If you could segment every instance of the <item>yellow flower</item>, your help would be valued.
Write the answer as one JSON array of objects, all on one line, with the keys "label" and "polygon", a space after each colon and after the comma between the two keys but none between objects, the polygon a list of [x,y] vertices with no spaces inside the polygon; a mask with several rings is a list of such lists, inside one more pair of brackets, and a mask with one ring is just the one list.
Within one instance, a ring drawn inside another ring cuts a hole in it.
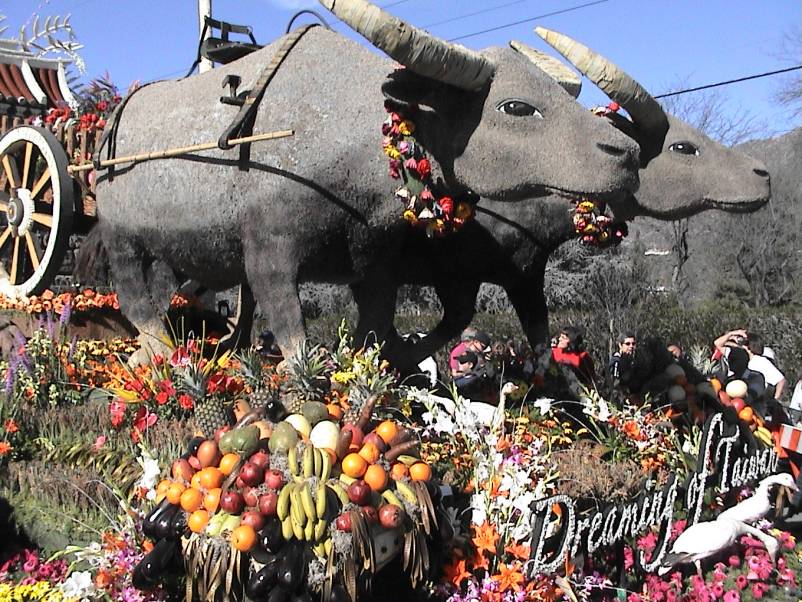
[{"label": "yellow flower", "polygon": [[415,130],[415,126],[412,122],[405,120],[400,122],[398,127],[399,131],[402,135],[407,136],[411,135]]},{"label": "yellow flower", "polygon": [[407,221],[414,225],[418,220],[417,216],[414,212],[410,210],[406,210],[403,214],[403,218]]},{"label": "yellow flower", "polygon": [[392,146],[388,146],[390,147],[385,148],[385,154],[392,159],[399,159],[401,156],[400,152],[394,147]]}]

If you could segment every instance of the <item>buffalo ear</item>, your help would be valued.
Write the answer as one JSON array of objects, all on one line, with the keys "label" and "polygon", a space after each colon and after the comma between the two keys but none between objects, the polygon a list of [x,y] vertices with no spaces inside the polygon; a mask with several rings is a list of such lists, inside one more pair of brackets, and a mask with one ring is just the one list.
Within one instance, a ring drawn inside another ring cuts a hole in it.
[{"label": "buffalo ear", "polygon": [[420,108],[434,110],[443,102],[444,96],[452,88],[435,80],[418,75],[406,69],[398,69],[389,75],[382,86],[382,92],[387,100],[391,105],[406,113]]}]

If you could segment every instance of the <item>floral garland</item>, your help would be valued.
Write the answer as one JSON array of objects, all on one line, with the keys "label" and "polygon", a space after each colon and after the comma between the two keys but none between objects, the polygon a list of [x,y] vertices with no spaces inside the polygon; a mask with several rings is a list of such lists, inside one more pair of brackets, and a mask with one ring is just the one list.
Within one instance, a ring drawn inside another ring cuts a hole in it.
[{"label": "floral garland", "polygon": [[[117,292],[101,293],[87,287],[80,292],[65,292],[57,295],[51,290],[46,290],[40,295],[34,295],[17,299],[10,298],[0,293],[0,310],[9,310],[18,311],[30,314],[44,314],[51,312],[57,315],[62,315],[65,311],[69,314],[77,314],[101,310],[119,311],[120,307]],[[171,299],[170,306],[173,310],[184,308],[192,304],[192,300],[176,292]]]},{"label": "floral garland", "polygon": [[404,184],[395,191],[395,196],[404,206],[403,218],[414,226],[425,229],[428,236],[443,236],[459,230],[475,216],[474,204],[467,200],[456,200],[448,196],[437,196],[431,174],[431,164],[426,155],[426,150],[414,139],[415,124],[386,106],[389,116],[382,125],[383,145],[384,152],[389,158],[389,174],[391,178],[403,180]]},{"label": "floral garland", "polygon": [[605,215],[603,209],[594,201],[586,199],[578,202],[573,210],[572,221],[574,225],[575,233],[579,236],[581,241],[585,244],[602,248],[618,245],[628,233],[628,228],[625,222],[614,222],[609,216]]}]

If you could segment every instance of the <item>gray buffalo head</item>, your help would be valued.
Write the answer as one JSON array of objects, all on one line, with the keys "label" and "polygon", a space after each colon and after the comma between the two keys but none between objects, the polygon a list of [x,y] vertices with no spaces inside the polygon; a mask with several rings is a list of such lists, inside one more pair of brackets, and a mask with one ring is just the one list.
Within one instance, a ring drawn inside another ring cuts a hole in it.
[{"label": "gray buffalo head", "polygon": [[571,195],[588,195],[607,198],[623,191],[637,190],[638,149],[631,139],[588,113],[547,72],[535,67],[526,56],[512,49],[492,48],[476,52],[455,44],[446,43],[390,15],[364,0],[320,0],[339,18],[405,67],[390,74],[382,87],[390,105],[416,122],[418,139],[439,163],[437,173],[452,192],[467,188],[481,196],[503,201],[522,200],[555,192]]},{"label": "gray buffalo head", "polygon": [[[717,209],[735,213],[752,212],[766,204],[771,196],[769,175],[763,163],[742,153],[718,143],[687,123],[673,116],[667,116],[669,128],[662,143],[647,167],[640,170],[640,190],[624,203],[614,207],[617,217],[625,219],[640,215],[669,220],[687,217],[708,209]],[[611,97],[623,105],[622,98],[607,86],[611,73],[624,74],[621,70],[602,56],[564,35],[538,27],[535,31]],[[641,156],[645,153],[643,144],[653,144],[653,138],[644,139],[638,116],[630,111],[632,122],[614,113],[608,116],[616,126],[641,144]],[[631,78],[627,76],[640,90],[639,95],[649,94]]]}]

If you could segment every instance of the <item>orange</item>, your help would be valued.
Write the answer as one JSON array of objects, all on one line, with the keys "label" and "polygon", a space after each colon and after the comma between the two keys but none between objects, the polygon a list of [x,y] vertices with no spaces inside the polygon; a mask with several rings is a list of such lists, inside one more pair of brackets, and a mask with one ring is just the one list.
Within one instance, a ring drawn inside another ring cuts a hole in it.
[{"label": "orange", "polygon": [[195,473],[192,477],[190,481],[190,486],[193,488],[197,489],[201,489],[201,471]]},{"label": "orange", "polygon": [[394,480],[402,480],[409,476],[409,470],[407,466],[401,462],[396,462],[391,469],[390,477]]},{"label": "orange", "polygon": [[240,525],[233,530],[231,536],[231,543],[233,547],[240,551],[247,552],[255,545],[257,536],[256,531],[249,525]]},{"label": "orange", "polygon": [[239,460],[239,455],[235,453],[226,453],[222,458],[220,462],[219,468],[222,473],[226,476],[230,475]]},{"label": "orange", "polygon": [[369,463],[360,454],[354,453],[350,453],[343,458],[341,468],[343,473],[350,477],[359,478],[365,474]]},{"label": "orange", "polygon": [[218,507],[222,491],[220,487],[208,491],[203,498],[203,506],[207,511],[212,513],[216,511]]},{"label": "orange", "polygon": [[722,388],[722,384],[720,380],[716,378],[711,378],[709,382],[717,394]]},{"label": "orange", "polygon": [[187,520],[187,524],[190,530],[195,533],[201,533],[205,528],[209,520],[209,513],[205,510],[196,510],[190,514]]},{"label": "orange", "polygon": [[193,512],[201,508],[203,498],[203,494],[197,489],[189,488],[184,490],[180,497],[180,506],[187,512]]},{"label": "orange", "polygon": [[399,431],[398,425],[392,420],[385,420],[376,427],[375,431],[381,438],[388,446],[398,435]]},{"label": "orange", "polygon": [[371,443],[365,443],[359,451],[358,454],[363,458],[370,464],[375,463],[379,459],[381,452],[375,444]]},{"label": "orange", "polygon": [[177,483],[172,483],[169,487],[166,493],[166,496],[170,504],[177,505],[180,503],[181,494],[182,495],[186,488],[183,484]]},{"label": "orange", "polygon": [[344,413],[342,407],[338,404],[332,403],[328,403],[326,407],[330,416],[333,421],[338,422],[343,417]]},{"label": "orange", "polygon": [[161,495],[166,494],[167,490],[172,483],[171,479],[162,479],[158,484],[156,488],[156,493]]},{"label": "orange", "polygon": [[374,464],[369,466],[368,466],[363,478],[373,492],[381,493],[387,486],[388,482],[388,476],[386,471],[379,464]]},{"label": "orange", "polygon": [[412,480],[426,481],[430,480],[432,476],[432,472],[430,467],[427,463],[423,462],[418,462],[409,467],[409,473]]},{"label": "orange", "polygon": [[754,413],[752,407],[746,406],[738,413],[738,417],[743,421],[748,423],[752,421],[754,417]]},{"label": "orange", "polygon": [[208,467],[201,470],[199,474],[201,474],[200,479],[200,483],[203,489],[213,489],[221,486],[225,476],[219,468],[213,467]]}]

